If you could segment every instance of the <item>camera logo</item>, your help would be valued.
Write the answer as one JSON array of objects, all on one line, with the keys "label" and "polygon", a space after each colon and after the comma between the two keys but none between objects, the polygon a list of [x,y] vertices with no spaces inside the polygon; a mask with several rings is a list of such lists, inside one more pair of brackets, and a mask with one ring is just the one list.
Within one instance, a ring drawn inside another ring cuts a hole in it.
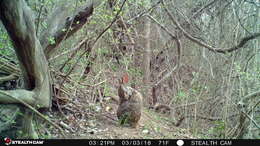
[{"label": "camera logo", "polygon": [[6,137],[7,138],[4,138],[5,145],[10,145],[12,140],[10,138]]}]

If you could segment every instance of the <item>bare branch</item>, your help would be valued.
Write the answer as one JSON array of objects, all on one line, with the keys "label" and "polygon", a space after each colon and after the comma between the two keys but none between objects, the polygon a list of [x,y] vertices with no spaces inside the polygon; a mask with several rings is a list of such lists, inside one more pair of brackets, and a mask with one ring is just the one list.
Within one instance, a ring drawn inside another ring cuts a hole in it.
[{"label": "bare branch", "polygon": [[164,3],[164,0],[162,2],[163,7],[173,23],[177,26],[177,28],[181,30],[183,33],[185,37],[186,37],[193,42],[197,44],[210,50],[211,51],[219,53],[223,53],[232,52],[241,48],[250,40],[254,39],[260,36],[260,33],[256,33],[246,37],[242,39],[239,44],[230,48],[216,48],[209,45],[205,43],[194,37],[185,30],[183,29],[179,23],[170,12],[169,10]]},{"label": "bare branch", "polygon": [[216,2],[220,0],[214,0],[212,1],[207,4],[203,6],[192,15],[191,18],[194,18],[195,17],[205,9],[207,8]]},{"label": "bare branch", "polygon": [[[32,12],[24,0],[15,1],[5,0],[0,0],[0,13],[1,13],[0,17],[12,41],[21,69],[24,81],[24,88],[30,91],[35,93],[33,98],[37,99],[35,104],[39,104],[39,107],[50,107],[50,93],[49,78],[49,74],[48,67],[46,63],[47,61],[43,53],[43,51],[39,41],[36,36],[35,27],[34,21],[32,16]],[[26,96],[20,98],[27,98],[26,94]],[[24,90],[24,94],[27,92]],[[21,95],[23,92],[20,92]],[[30,98],[30,96],[27,97]]]},{"label": "bare branch", "polygon": [[13,80],[19,78],[15,75],[17,74],[10,74],[10,75],[2,77],[0,77],[0,83],[7,81]]},{"label": "bare branch", "polygon": [[20,90],[19,88],[19,90],[1,91],[0,89],[0,94],[1,102],[4,103],[18,103],[22,104],[35,113],[40,117],[48,122],[59,130],[64,137],[66,137],[62,128],[47,118],[33,107],[30,105],[33,105],[35,103],[35,99],[33,98],[35,93],[31,91],[24,90]]},{"label": "bare branch", "polygon": [[[44,49],[46,57],[49,58],[53,52],[54,51],[53,49],[57,47],[63,40],[68,38],[73,34],[79,30],[87,21],[88,19],[93,13],[94,8],[92,2],[91,4],[86,6],[83,10],[84,11],[79,11],[77,14],[72,17],[67,17],[67,19],[65,20],[61,20],[64,21],[66,22],[61,24],[63,24],[63,26],[53,26],[51,25],[52,28],[47,29],[43,34],[41,38],[41,43]],[[49,33],[50,30],[48,29],[52,29],[56,28],[57,27],[60,29],[56,30],[54,31],[56,32]],[[55,41],[55,43],[48,42],[50,37],[53,37]],[[57,22],[52,22],[53,25],[60,25],[60,22],[59,23]],[[58,18],[57,20],[53,20],[55,21],[59,20],[60,21]],[[66,10],[67,9],[63,10],[66,11]]]},{"label": "bare branch", "polygon": [[24,102],[25,103],[32,105],[36,104],[35,103],[35,98],[34,100],[35,93],[32,91],[25,90],[21,89],[16,89],[18,90],[0,90],[0,103],[21,103],[20,100]]},{"label": "bare branch", "polygon": [[165,81],[168,77],[170,77],[171,74],[177,69],[178,65],[176,65],[173,69],[168,72],[163,78],[153,85],[154,87],[158,86],[161,82]]},{"label": "bare branch", "polygon": [[128,23],[135,20],[136,19],[137,19],[147,14],[156,7],[158,7],[156,6],[160,4],[162,0],[159,0],[158,2],[153,5],[148,9],[140,13],[128,20],[127,19],[127,23]]},{"label": "bare branch", "polygon": [[124,5],[125,5],[126,0],[124,0],[119,10],[116,14],[114,18],[110,24],[100,33],[94,41],[93,46],[94,46],[97,41],[103,36],[103,33],[104,35],[106,31],[115,23],[118,18],[120,13],[121,13],[122,10]]},{"label": "bare branch", "polygon": [[258,123],[252,118],[251,117],[250,115],[249,115],[245,112],[239,109],[242,114],[251,121],[252,121],[253,124],[259,129],[260,129],[260,125],[258,125]]},{"label": "bare branch", "polygon": [[160,25],[160,28],[166,32],[170,37],[171,35],[171,38],[176,39],[177,39],[175,35],[170,32],[167,28],[160,23],[154,18],[150,15],[146,15],[146,16],[156,23],[159,27]]},{"label": "bare branch", "polygon": [[256,91],[256,92],[251,93],[242,98],[243,101],[245,102],[249,100],[250,99],[260,96],[260,91]]}]

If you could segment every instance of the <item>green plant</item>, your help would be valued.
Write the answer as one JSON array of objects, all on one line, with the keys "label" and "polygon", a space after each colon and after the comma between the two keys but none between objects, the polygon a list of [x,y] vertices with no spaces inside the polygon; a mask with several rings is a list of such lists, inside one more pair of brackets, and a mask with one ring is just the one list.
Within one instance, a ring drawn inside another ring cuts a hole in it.
[{"label": "green plant", "polygon": [[189,97],[187,93],[181,90],[180,90],[175,98],[177,99],[175,100],[180,100],[180,101],[185,99]]},{"label": "green plant", "polygon": [[119,120],[119,124],[122,125],[128,124],[129,122],[129,117],[128,113],[125,113]]},{"label": "green plant", "polygon": [[226,130],[225,122],[221,120],[216,121],[214,123],[214,127],[212,127],[209,131],[209,133],[215,135],[213,136],[217,136],[217,138],[225,138],[225,128]]},{"label": "green plant", "polygon": [[49,37],[48,40],[51,45],[55,44],[55,38],[53,37]]}]

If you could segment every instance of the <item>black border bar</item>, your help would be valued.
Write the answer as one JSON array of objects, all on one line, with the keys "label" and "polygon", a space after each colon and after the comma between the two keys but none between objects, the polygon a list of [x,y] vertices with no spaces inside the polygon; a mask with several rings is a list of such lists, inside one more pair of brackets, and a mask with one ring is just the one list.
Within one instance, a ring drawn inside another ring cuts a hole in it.
[{"label": "black border bar", "polygon": [[58,145],[72,145],[79,146],[77,145],[92,146],[240,146],[238,145],[247,146],[260,146],[260,139],[11,139],[11,142],[7,143],[6,143],[5,139],[1,139],[0,141],[0,145],[2,146],[8,145],[12,146],[13,145],[46,145],[50,146],[53,145],[57,146]]}]

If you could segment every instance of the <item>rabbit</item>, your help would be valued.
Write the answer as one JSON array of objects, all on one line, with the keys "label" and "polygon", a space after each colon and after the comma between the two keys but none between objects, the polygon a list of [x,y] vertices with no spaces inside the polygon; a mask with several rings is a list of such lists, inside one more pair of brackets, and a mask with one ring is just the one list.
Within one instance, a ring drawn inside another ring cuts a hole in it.
[{"label": "rabbit", "polygon": [[120,84],[118,88],[119,103],[117,111],[117,116],[119,120],[121,125],[125,124],[129,124],[131,127],[136,128],[141,117],[142,109],[142,102],[143,98],[142,94],[135,89],[125,85],[127,84],[129,79],[127,74],[125,74],[119,81]]}]

